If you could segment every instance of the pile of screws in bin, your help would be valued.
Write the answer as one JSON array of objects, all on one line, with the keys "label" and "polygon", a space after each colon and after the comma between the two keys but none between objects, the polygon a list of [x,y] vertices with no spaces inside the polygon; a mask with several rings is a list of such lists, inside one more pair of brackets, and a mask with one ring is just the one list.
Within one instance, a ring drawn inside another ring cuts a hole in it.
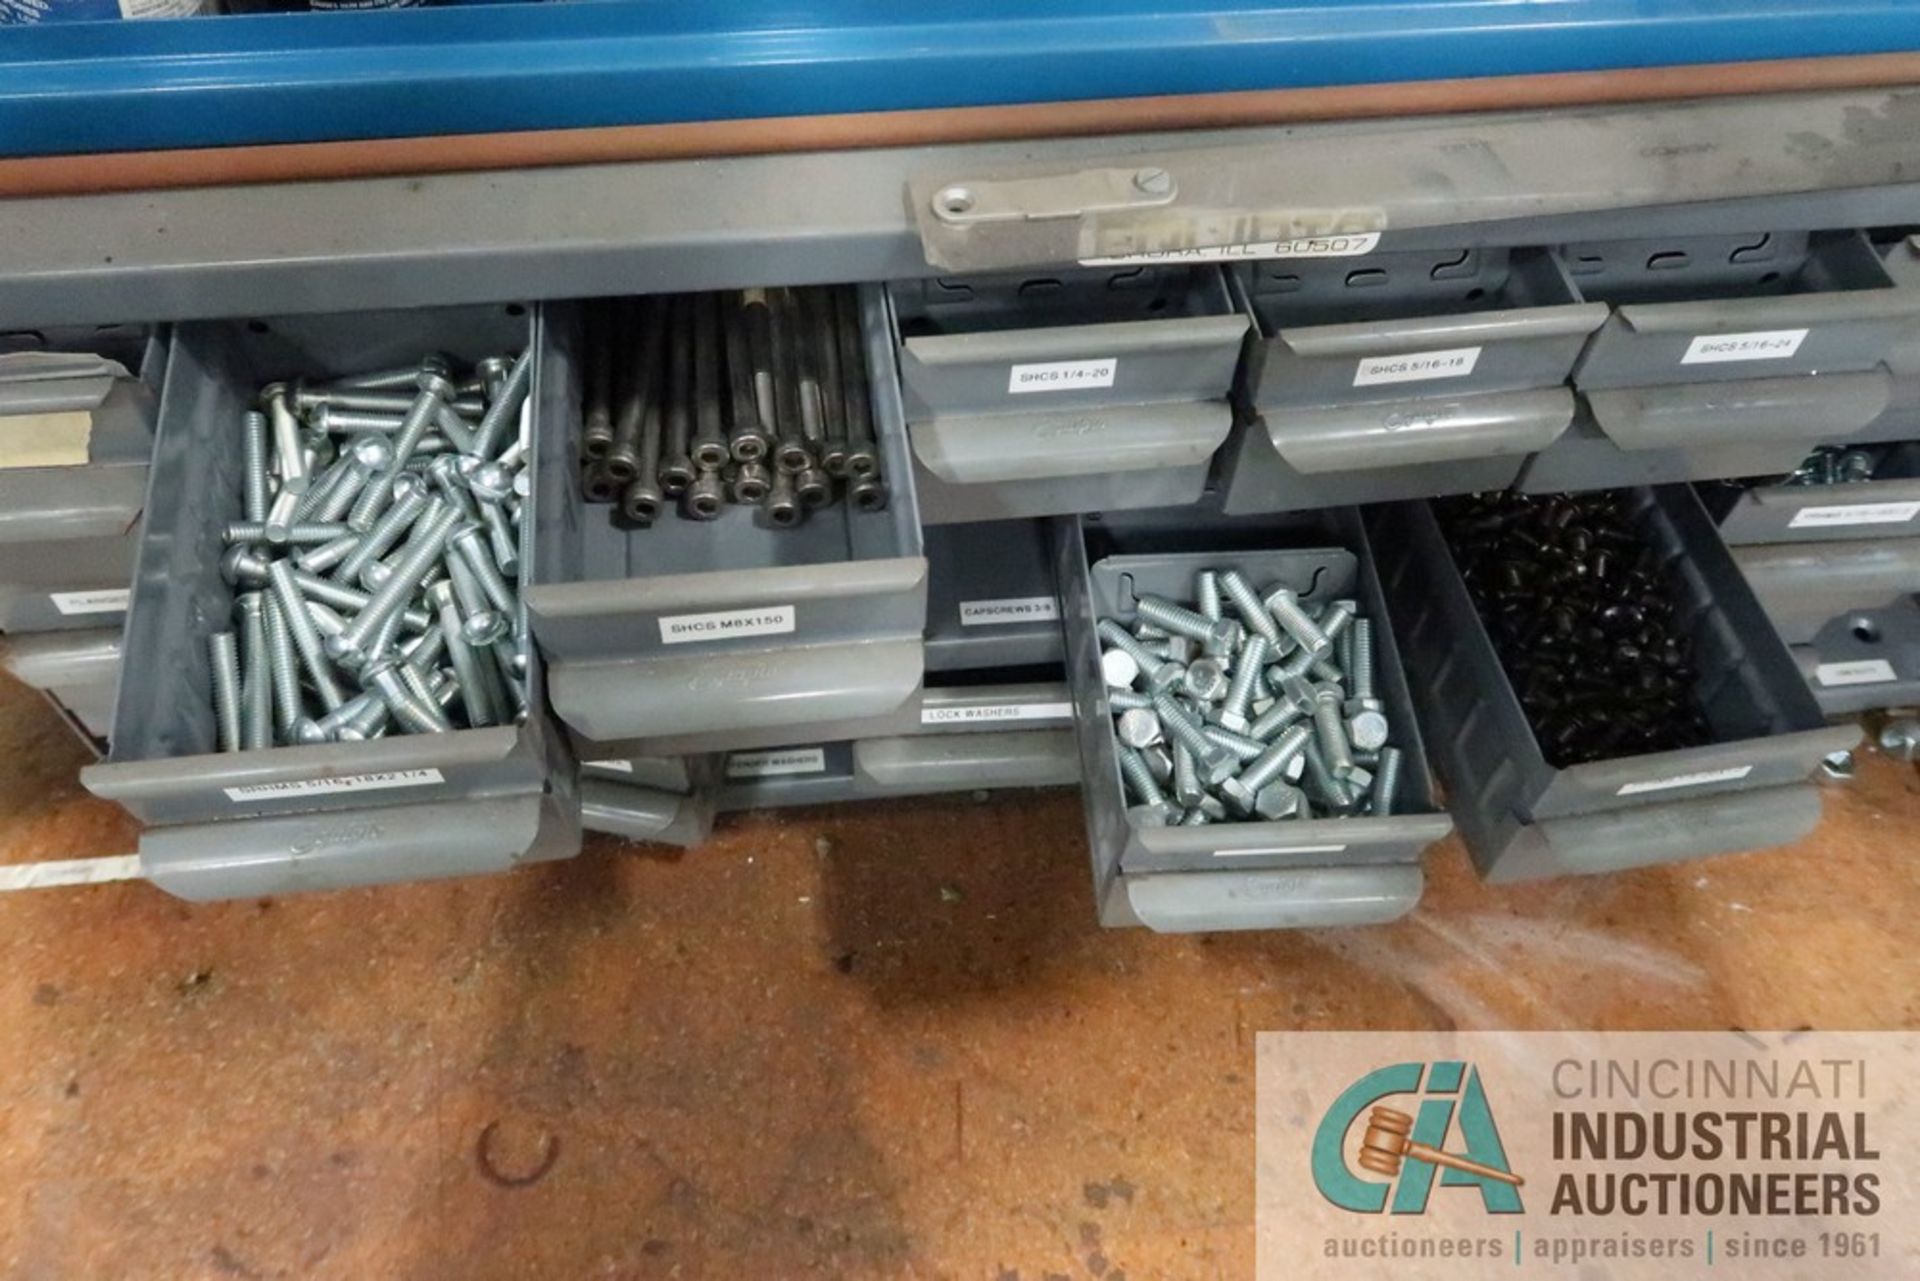
[{"label": "pile of screws in bin", "polygon": [[1098,622],[1103,672],[1115,721],[1121,772],[1133,802],[1128,815],[1138,827],[1392,814],[1402,769],[1402,750],[1388,744],[1392,729],[1375,689],[1373,621],[1358,614],[1355,601],[1342,599],[1312,608],[1284,585],[1261,592],[1237,570],[1198,572],[1193,609],[1152,594],[1138,597],[1133,631],[1112,617]]},{"label": "pile of screws in bin", "polygon": [[603,301],[589,309],[580,453],[582,491],[589,503],[616,502],[618,518],[630,526],[647,528],[674,499],[681,517],[702,522],[720,518],[727,504],[754,508],[771,527],[793,527],[843,495],[859,511],[879,511],[889,502],[875,437],[868,373],[855,291],[847,288],[767,289]]},{"label": "pile of screws in bin", "polygon": [[227,525],[222,573],[234,588],[237,629],[210,636],[214,701],[220,750],[234,751],[516,723],[526,719],[530,638],[517,585],[521,554],[521,501],[527,492],[521,412],[530,384],[530,355],[486,359],[464,377],[445,356],[429,355],[412,365],[315,385],[302,381],[269,384],[241,423],[244,519]]},{"label": "pile of screws in bin", "polygon": [[1579,494],[1531,495],[1498,491],[1442,500],[1434,508],[1463,578],[1548,761],[1557,767],[1703,745],[1712,741],[1689,637],[1678,614],[1667,567],[1656,549],[1636,530],[1628,492],[1603,491]]}]

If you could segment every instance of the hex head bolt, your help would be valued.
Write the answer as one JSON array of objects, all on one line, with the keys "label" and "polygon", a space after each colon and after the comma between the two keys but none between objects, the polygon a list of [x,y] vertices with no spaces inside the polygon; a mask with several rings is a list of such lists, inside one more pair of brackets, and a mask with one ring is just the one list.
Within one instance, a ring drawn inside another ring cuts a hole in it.
[{"label": "hex head bolt", "polygon": [[1184,744],[1176,743],[1173,748],[1173,776],[1174,798],[1182,806],[1188,808],[1197,807],[1205,790],[1200,781],[1196,759]]},{"label": "hex head bolt", "polygon": [[268,567],[269,579],[285,625],[310,680],[326,709],[331,711],[345,701],[328,659],[328,650],[294,578],[294,568],[285,561],[276,560]]},{"label": "hex head bolt", "polygon": [[1244,761],[1257,758],[1267,750],[1269,743],[1216,725],[1204,725],[1203,731],[1210,741],[1230,752],[1239,760]]},{"label": "hex head bolt", "polygon": [[1219,788],[1223,798],[1242,814],[1252,813],[1262,790],[1286,774],[1293,760],[1303,754],[1313,733],[1306,724],[1296,724],[1289,727],[1241,772],[1223,782]]},{"label": "hex head bolt", "polygon": [[1252,698],[1263,677],[1270,645],[1264,636],[1256,634],[1247,638],[1235,662],[1232,674],[1218,718],[1218,724],[1230,730],[1242,732],[1249,728],[1248,711]]},{"label": "hex head bolt", "polygon": [[240,621],[240,644],[243,678],[241,688],[242,725],[241,744],[246,751],[265,748],[273,745],[273,693],[266,624],[265,595],[258,590],[237,595],[236,606]]},{"label": "hex head bolt", "polygon": [[231,632],[217,632],[208,637],[211,679],[219,751],[225,753],[241,751],[243,742],[243,721],[241,703],[241,675],[235,634]]},{"label": "hex head bolt", "polygon": [[276,595],[270,593],[265,596],[267,649],[275,731],[281,740],[291,733],[304,714],[296,651],[281,603]]},{"label": "hex head bolt", "polygon": [[[1135,692],[1128,688],[1108,688],[1107,696],[1109,706],[1115,713],[1135,710],[1152,710],[1152,695]],[[1124,684],[1129,686],[1133,683],[1130,677]]]},{"label": "hex head bolt", "polygon": [[1218,574],[1218,585],[1248,630],[1262,637],[1270,648],[1278,649],[1282,643],[1280,629],[1273,616],[1244,576],[1238,570],[1228,570]]},{"label": "hex head bolt", "polygon": [[[1180,664],[1166,661],[1153,654],[1119,623],[1111,619],[1101,619],[1096,628],[1098,637],[1111,647],[1110,651],[1122,654],[1134,664],[1135,679],[1145,679],[1149,692],[1157,696],[1171,688],[1183,678],[1184,670]],[[1109,683],[1115,673],[1108,672]]]},{"label": "hex head bolt", "polygon": [[523,406],[530,390],[532,349],[530,345],[516,357],[504,380],[493,394],[473,433],[467,453],[480,458],[491,458],[499,453],[509,434],[509,427],[517,428]]},{"label": "hex head bolt", "polygon": [[1389,746],[1381,749],[1377,766],[1374,772],[1370,795],[1370,813],[1376,817],[1391,816],[1403,765],[1403,754],[1399,748]]},{"label": "hex head bolt", "polygon": [[1264,740],[1269,739],[1306,715],[1306,710],[1286,698],[1276,700],[1268,710],[1252,722],[1246,732],[1249,737]]},{"label": "hex head bolt", "polygon": [[288,402],[288,389],[285,383],[273,383],[261,390],[260,403],[267,416],[271,431],[273,459],[282,494],[303,495],[310,484],[299,422]]},{"label": "hex head bolt", "polygon": [[437,707],[431,711],[418,699],[402,677],[402,664],[396,658],[386,657],[371,664],[362,675],[363,680],[378,695],[393,719],[410,733],[439,733],[441,716]]},{"label": "hex head bolt", "polygon": [[443,580],[427,590],[428,603],[438,614],[440,633],[459,688],[468,724],[476,728],[498,724],[499,716],[493,702],[494,691],[483,675],[484,669],[480,658],[467,643],[463,635],[464,625],[451,582]]},{"label": "hex head bolt", "polygon": [[1344,598],[1330,603],[1318,618],[1316,624],[1324,635],[1331,640],[1338,641],[1357,617],[1357,603],[1353,600]]},{"label": "hex head bolt", "polygon": [[1297,594],[1289,588],[1282,587],[1269,594],[1263,603],[1266,609],[1276,622],[1310,658],[1318,658],[1326,654],[1332,644],[1331,640],[1300,604]]},{"label": "hex head bolt", "polygon": [[357,532],[369,532],[392,500],[396,482],[424,437],[435,424],[439,406],[454,394],[453,385],[438,373],[423,368],[419,375],[419,393],[408,410],[403,424],[393,438],[388,466],[363,488],[349,512],[347,524]]},{"label": "hex head bolt", "polygon": [[1155,707],[1165,733],[1174,740],[1186,746],[1193,755],[1203,781],[1208,787],[1218,786],[1237,771],[1237,763],[1232,754],[1207,738],[1200,723],[1191,717],[1169,693],[1156,696]]},{"label": "hex head bolt", "polygon": [[1206,653],[1217,656],[1231,653],[1239,630],[1234,624],[1225,619],[1213,620],[1158,596],[1144,595],[1136,599],[1136,612],[1140,618],[1176,635],[1185,636],[1201,644]]},{"label": "hex head bolt", "polygon": [[1211,570],[1202,570],[1195,575],[1195,594],[1197,611],[1208,619],[1217,620],[1223,617],[1223,605],[1218,572]]},{"label": "hex head bolt", "polygon": [[[402,610],[435,561],[443,555],[460,517],[458,510],[438,499],[432,499],[401,556],[358,614],[341,634],[328,639],[326,653],[340,661],[350,662],[369,651],[368,646],[390,615]],[[289,590],[298,592],[289,570],[283,578]],[[469,530],[477,534],[477,527],[468,526]],[[276,577],[276,586],[283,579]],[[329,703],[329,710],[338,703]]]},{"label": "hex head bolt", "polygon": [[1321,685],[1315,691],[1313,720],[1322,753],[1330,774],[1337,779],[1345,780],[1356,768],[1352,755],[1339,690],[1331,686]]},{"label": "hex head bolt", "polygon": [[357,582],[368,567],[380,559],[409,532],[429,506],[430,498],[426,485],[415,477],[403,477],[396,483],[394,501],[362,539],[335,567],[333,578],[344,585]]},{"label": "hex head bolt", "polygon": [[1351,654],[1351,664],[1347,670],[1351,683],[1351,695],[1346,704],[1349,732],[1353,746],[1364,751],[1376,751],[1384,748],[1391,730],[1382,703],[1375,695],[1375,673],[1374,640],[1371,619],[1357,618],[1346,631]]},{"label": "hex head bolt", "polygon": [[1161,742],[1163,738],[1160,723],[1149,707],[1122,711],[1116,720],[1116,735],[1123,745],[1136,749],[1143,749]]},{"label": "hex head bolt", "polygon": [[1138,803],[1128,811],[1137,826],[1164,826],[1174,810],[1146,761],[1139,752],[1123,746],[1119,749],[1118,760],[1122,777]]}]

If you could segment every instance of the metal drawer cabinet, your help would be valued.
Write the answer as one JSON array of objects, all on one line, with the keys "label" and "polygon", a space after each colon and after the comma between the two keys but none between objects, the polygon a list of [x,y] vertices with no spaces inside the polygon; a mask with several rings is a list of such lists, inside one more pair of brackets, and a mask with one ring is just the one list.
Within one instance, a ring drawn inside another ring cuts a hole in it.
[{"label": "metal drawer cabinet", "polygon": [[1584,353],[1573,378],[1589,412],[1565,440],[1529,463],[1520,484],[1532,493],[1789,472],[1819,443],[1855,440],[1888,409],[1893,383],[1885,361],[1920,318],[1920,291],[1896,288],[1877,253],[1862,233],[1834,231],[1565,246],[1560,253],[1585,297],[1613,303],[1615,310]]},{"label": "metal drawer cabinet", "polygon": [[1605,305],[1583,302],[1556,258],[1545,250],[1479,249],[1447,254],[1406,253],[1248,265],[1234,277],[1236,295],[1257,326],[1244,376],[1242,423],[1230,447],[1224,487],[1226,511],[1237,513],[1313,508],[1504,488],[1516,478],[1526,457],[1558,440],[1573,418],[1574,400],[1565,380],[1588,338],[1607,318]]},{"label": "metal drawer cabinet", "polygon": [[1634,522],[1654,546],[1689,632],[1700,677],[1698,692],[1715,740],[1709,745],[1556,768],[1548,761],[1428,504],[1410,503],[1379,509],[1368,518],[1409,660],[1422,675],[1415,691],[1455,817],[1480,872],[1495,882],[1594,872],[1789,841],[1808,831],[1819,807],[1801,792],[1821,758],[1858,742],[1857,726],[1827,727],[1784,645],[1774,633],[1689,487],[1672,486],[1633,492]]},{"label": "metal drawer cabinet", "polygon": [[[37,335],[32,349],[0,351],[0,554],[0,630],[13,633],[117,626],[123,621],[139,542],[139,526],[167,345],[164,334],[142,326],[98,331],[88,328]],[[48,455],[49,440],[65,446]]]},{"label": "metal drawer cabinet", "polygon": [[41,692],[98,757],[111,737],[114,701],[120,668],[121,634],[117,628],[82,631],[65,631],[13,636],[0,645],[0,665],[24,684]]},{"label": "metal drawer cabinet", "polygon": [[578,852],[580,828],[575,766],[545,712],[544,674],[536,654],[527,677],[533,716],[523,725],[227,753],[217,752],[207,636],[230,626],[235,592],[222,578],[223,527],[242,512],[241,420],[263,382],[297,374],[323,378],[408,362],[437,350],[467,361],[527,346],[533,328],[522,307],[480,306],[180,325],[176,331],[161,405],[138,567],[125,633],[126,670],[140,677],[120,681],[109,760],[83,770],[82,781],[95,793],[121,803],[149,826],[140,843],[144,873],[169,892],[191,899],[216,899],[490,872]]},{"label": "metal drawer cabinet", "polygon": [[925,534],[930,576],[925,651],[927,673],[1060,664],[1064,654],[1057,595],[1043,521],[1010,521],[928,527]]},{"label": "metal drawer cabinet", "polygon": [[1178,504],[1197,499],[1232,419],[1228,401],[1248,324],[1232,303],[1218,266],[1158,266],[1070,271],[1043,277],[1002,276],[904,281],[889,287],[917,488],[924,520],[930,524]]},{"label": "metal drawer cabinet", "polygon": [[802,526],[763,528],[749,507],[729,506],[712,522],[666,516],[649,529],[616,529],[606,506],[587,506],[580,491],[574,425],[579,422],[581,313],[574,307],[547,307],[536,376],[537,441],[533,483],[541,511],[527,601],[536,638],[547,659],[553,707],[586,757],[692,754],[856,737],[865,725],[901,707],[919,687],[922,674],[927,575],[882,292],[866,286],[860,298],[872,378],[876,434],[892,499],[886,510],[864,513],[843,502],[814,512]]},{"label": "metal drawer cabinet", "polygon": [[[1314,927],[1372,923],[1395,919],[1414,908],[1424,887],[1419,855],[1453,827],[1434,794],[1388,609],[1357,512],[1341,508],[1302,523],[1257,522],[1191,513],[1154,513],[1136,523],[1124,518],[1058,520],[1054,529],[1067,637],[1068,661],[1096,897],[1102,924],[1173,932]],[[1391,816],[1213,824],[1201,827],[1135,827],[1129,822],[1095,624],[1102,618],[1130,619],[1138,593],[1186,597],[1197,570],[1238,568],[1259,587],[1285,583],[1310,605],[1351,597],[1374,623],[1376,686],[1405,759],[1400,791]]]},{"label": "metal drawer cabinet", "polygon": [[[1920,537],[1920,444],[1907,442],[1890,449],[1870,481],[1824,485],[1762,485],[1739,491],[1718,515],[1722,539],[1730,545],[1769,544]],[[1702,495],[1715,505],[1721,505],[1720,497],[1710,492]]]},{"label": "metal drawer cabinet", "polygon": [[1823,712],[1830,717],[1850,716],[1871,710],[1920,705],[1920,600],[1909,594],[1883,608],[1845,612],[1831,619],[1804,643],[1793,644],[1792,653]]}]

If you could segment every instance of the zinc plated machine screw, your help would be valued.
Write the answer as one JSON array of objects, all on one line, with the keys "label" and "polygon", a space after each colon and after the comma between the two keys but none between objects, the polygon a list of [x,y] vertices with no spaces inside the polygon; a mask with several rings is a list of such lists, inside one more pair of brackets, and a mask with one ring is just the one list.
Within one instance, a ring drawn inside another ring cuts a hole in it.
[{"label": "zinc plated machine screw", "polygon": [[[1258,591],[1245,573],[1230,567],[1195,574],[1191,609],[1166,595],[1136,594],[1130,617],[1103,617],[1095,624],[1122,775],[1133,804],[1128,812],[1135,826],[1195,826],[1243,821],[1274,822],[1394,814],[1404,776],[1402,751],[1388,742],[1394,727],[1376,690],[1375,626],[1349,598],[1309,604],[1284,582]],[[1153,755],[1165,752],[1164,769],[1153,766]]]}]

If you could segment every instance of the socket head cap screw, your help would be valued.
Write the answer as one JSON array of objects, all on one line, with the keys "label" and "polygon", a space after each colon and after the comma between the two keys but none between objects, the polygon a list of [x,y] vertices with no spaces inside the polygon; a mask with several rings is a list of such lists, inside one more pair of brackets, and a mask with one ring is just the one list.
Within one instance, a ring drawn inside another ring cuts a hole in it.
[{"label": "socket head cap screw", "polygon": [[1119,738],[1125,745],[1138,749],[1152,746],[1162,741],[1162,728],[1158,719],[1152,711],[1142,708],[1125,711],[1119,718],[1117,728]]}]

